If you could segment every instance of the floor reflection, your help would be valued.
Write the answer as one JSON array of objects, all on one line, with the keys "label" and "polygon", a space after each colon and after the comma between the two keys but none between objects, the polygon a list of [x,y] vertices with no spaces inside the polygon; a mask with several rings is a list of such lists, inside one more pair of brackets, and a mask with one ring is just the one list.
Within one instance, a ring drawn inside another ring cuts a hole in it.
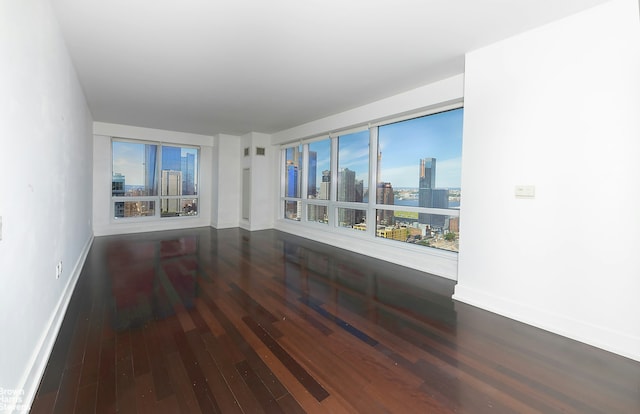
[{"label": "floor reflection", "polygon": [[[136,412],[136,404],[158,404],[137,412],[195,412],[186,406],[180,411],[173,396],[197,398],[203,412],[233,412],[239,406],[253,407],[244,412],[271,412],[275,400],[283,412],[317,411],[352,412],[637,412],[638,364],[623,358],[464,304],[452,302],[452,281],[278,231],[218,230],[206,228],[95,238],[70,303],[37,397],[40,412],[78,412],[111,411]],[[227,410],[215,410],[210,402],[227,400]],[[155,402],[148,398],[151,387],[155,392]],[[220,388],[209,388],[216,377]]]},{"label": "floor reflection", "polygon": [[384,323],[384,316],[391,313],[396,318],[400,316],[413,324],[426,323],[442,327],[452,334],[455,332],[456,314],[451,296],[453,291],[454,282],[437,277],[406,267],[402,267],[316,243],[303,243],[300,239],[288,240],[283,235],[283,254],[285,261],[283,280],[287,287],[308,300],[326,306],[330,306],[337,311],[346,309],[380,325]]},{"label": "floor reflection", "polygon": [[113,328],[119,331],[142,326],[151,319],[162,319],[175,314],[175,307],[178,303],[187,308],[192,308],[198,293],[198,271],[199,267],[198,250],[199,236],[195,235],[165,240],[150,240],[114,241],[108,248],[108,260],[113,299]]}]

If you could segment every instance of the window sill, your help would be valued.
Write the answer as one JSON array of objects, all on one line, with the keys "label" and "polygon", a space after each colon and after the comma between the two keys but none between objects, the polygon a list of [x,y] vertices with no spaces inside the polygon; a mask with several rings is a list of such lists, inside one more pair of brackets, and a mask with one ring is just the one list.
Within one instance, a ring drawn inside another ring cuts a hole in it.
[{"label": "window sill", "polygon": [[343,229],[334,229],[319,223],[305,223],[283,219],[275,222],[275,229],[310,239],[369,256],[453,280],[457,280],[458,253],[450,251],[426,247],[414,246],[406,243],[396,242],[379,238],[373,238],[366,233],[355,230]]},{"label": "window sill", "polygon": [[199,216],[187,216],[159,218],[154,217],[117,219],[119,220],[112,219],[108,224],[100,226],[94,226],[94,234],[98,236],[122,234],[180,229],[210,226],[209,219]]}]

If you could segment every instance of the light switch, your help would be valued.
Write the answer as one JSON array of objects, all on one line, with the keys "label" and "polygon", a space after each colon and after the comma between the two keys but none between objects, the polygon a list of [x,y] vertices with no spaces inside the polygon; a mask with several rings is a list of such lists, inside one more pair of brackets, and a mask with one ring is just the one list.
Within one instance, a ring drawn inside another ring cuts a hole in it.
[{"label": "light switch", "polygon": [[515,188],[515,194],[516,198],[534,198],[535,196],[535,186],[533,185],[516,185]]}]

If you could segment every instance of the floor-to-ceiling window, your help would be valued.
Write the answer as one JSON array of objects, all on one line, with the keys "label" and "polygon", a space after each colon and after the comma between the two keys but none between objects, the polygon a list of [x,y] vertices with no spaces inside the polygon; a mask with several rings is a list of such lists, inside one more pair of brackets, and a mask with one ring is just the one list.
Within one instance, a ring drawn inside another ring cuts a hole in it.
[{"label": "floor-to-ceiling window", "polygon": [[463,112],[461,108],[382,125],[377,128],[376,231],[376,236],[426,246],[455,251],[458,251],[459,211],[461,193],[460,184],[462,137],[462,118]]},{"label": "floor-to-ceiling window", "polygon": [[336,200],[337,214],[335,222],[337,226],[362,230],[366,230],[369,174],[369,130],[340,135],[336,138],[337,146],[337,189]]},{"label": "floor-to-ceiling window", "polygon": [[301,225],[322,224],[324,230],[335,231],[353,230],[367,234],[373,239],[383,239],[458,252],[461,159],[463,108],[458,107],[391,120],[361,128],[319,137],[283,146],[283,158],[281,199],[283,207],[283,218],[296,221]]},{"label": "floor-to-ceiling window", "polygon": [[332,190],[331,183],[331,140],[326,138],[321,140],[308,143],[308,162],[307,203],[307,221],[328,225],[329,220],[328,211],[330,196]]}]

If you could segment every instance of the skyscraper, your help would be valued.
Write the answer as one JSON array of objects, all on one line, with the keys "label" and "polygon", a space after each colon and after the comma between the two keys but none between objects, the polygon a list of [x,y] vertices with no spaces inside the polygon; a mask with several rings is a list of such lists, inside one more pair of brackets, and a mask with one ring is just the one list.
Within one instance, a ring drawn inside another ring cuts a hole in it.
[{"label": "skyscraper", "polygon": [[181,188],[182,193],[177,195],[193,195],[197,194],[195,170],[196,172],[196,154],[188,152],[183,156],[182,153],[184,148],[169,146],[162,146],[162,171],[180,171],[182,179]]},{"label": "skyscraper", "polygon": [[[359,202],[363,202],[364,194],[364,184],[363,180],[355,180],[355,200],[353,201]],[[354,224],[359,224],[365,222],[366,215],[365,211],[361,210],[355,210],[354,219],[355,219]]]},{"label": "skyscraper", "polygon": [[195,165],[196,157],[194,153],[188,153],[181,157],[181,168],[183,184],[183,195],[195,195],[197,191],[195,187]]},{"label": "skyscraper", "polygon": [[119,196],[124,196],[125,194],[125,176],[119,173],[114,173],[112,177],[112,196],[116,197]]},{"label": "skyscraper", "polygon": [[[180,171],[167,170],[163,169],[162,172],[162,181],[161,196],[171,196],[182,195],[182,172]],[[167,216],[178,215],[181,211],[181,200],[177,198],[171,199],[163,198],[161,202],[161,212],[163,216]]]},{"label": "skyscraper", "polygon": [[286,170],[285,183],[285,196],[290,197],[301,197],[301,184],[300,175],[302,172],[302,153],[299,147],[286,148],[286,155],[285,166]]},{"label": "skyscraper", "polygon": [[298,172],[298,166],[292,163],[287,165],[287,174],[286,176],[287,180],[286,191],[285,195],[288,197],[299,197]]},{"label": "skyscraper", "polygon": [[[449,207],[448,198],[448,189],[433,189],[431,192],[431,207],[435,208],[439,208],[446,209]],[[445,228],[447,216],[431,214],[429,220],[429,224],[433,227],[443,229]]]},{"label": "skyscraper", "polygon": [[419,181],[419,189],[428,188],[435,188],[436,180],[436,158],[425,158],[420,160]]},{"label": "skyscraper", "polygon": [[[378,152],[377,163],[376,195],[376,203],[379,204],[393,205],[395,201],[392,184],[389,182],[383,182],[381,177],[382,165],[382,152]],[[376,223],[379,225],[391,225],[393,222],[394,212],[389,210],[377,210],[376,219]]]},{"label": "skyscraper", "polygon": [[[436,167],[436,158],[424,158],[420,160],[419,173],[419,201],[418,205],[421,207],[432,207],[432,191],[435,187]],[[420,213],[418,221],[423,224],[430,224],[430,214]]]},{"label": "skyscraper", "polygon": [[444,188],[437,189],[437,188],[432,190],[431,195],[431,207],[436,208],[440,208],[445,209],[449,208],[448,197],[448,189]]},{"label": "skyscraper", "polygon": [[328,200],[330,196],[330,186],[331,182],[330,171],[325,169],[322,173],[322,181],[320,185],[320,191],[317,199]]},{"label": "skyscraper", "polygon": [[[119,173],[114,173],[112,177],[112,196],[116,197],[121,196],[125,196],[125,176]],[[125,202],[114,202],[114,218],[121,218],[125,216]]]},{"label": "skyscraper", "polygon": [[345,168],[338,172],[338,188],[337,201],[356,201],[356,188],[355,171]]},{"label": "skyscraper", "polygon": [[308,169],[309,167],[308,176],[308,198],[317,198],[317,185],[316,181],[317,171],[317,152],[313,151],[309,151],[308,154],[309,159],[308,160]]},{"label": "skyscraper", "polygon": [[[419,207],[440,208],[445,209],[449,207],[448,202],[448,189],[439,189],[435,188],[436,180],[436,158],[425,158],[420,160],[419,181]],[[427,224],[433,227],[440,228],[445,228],[445,216],[425,213],[420,213],[418,221],[423,224]]]},{"label": "skyscraper", "polygon": [[144,184],[143,195],[149,196],[153,196],[157,195],[157,145],[146,144],[144,148],[145,155],[144,156],[144,173],[145,175],[144,180]]},{"label": "skyscraper", "polygon": [[[388,182],[377,182],[376,202],[377,204],[394,205],[394,196],[392,184]],[[392,225],[393,223],[394,212],[391,210],[377,210],[377,224]]]},{"label": "skyscraper", "polygon": [[[362,201],[363,184],[361,180],[356,184],[356,180],[355,171],[345,168],[338,172],[338,182],[337,201],[346,201],[351,202]],[[361,221],[362,217],[361,211],[356,217],[356,211],[352,209],[340,208],[338,218],[340,225],[350,227]]]}]

